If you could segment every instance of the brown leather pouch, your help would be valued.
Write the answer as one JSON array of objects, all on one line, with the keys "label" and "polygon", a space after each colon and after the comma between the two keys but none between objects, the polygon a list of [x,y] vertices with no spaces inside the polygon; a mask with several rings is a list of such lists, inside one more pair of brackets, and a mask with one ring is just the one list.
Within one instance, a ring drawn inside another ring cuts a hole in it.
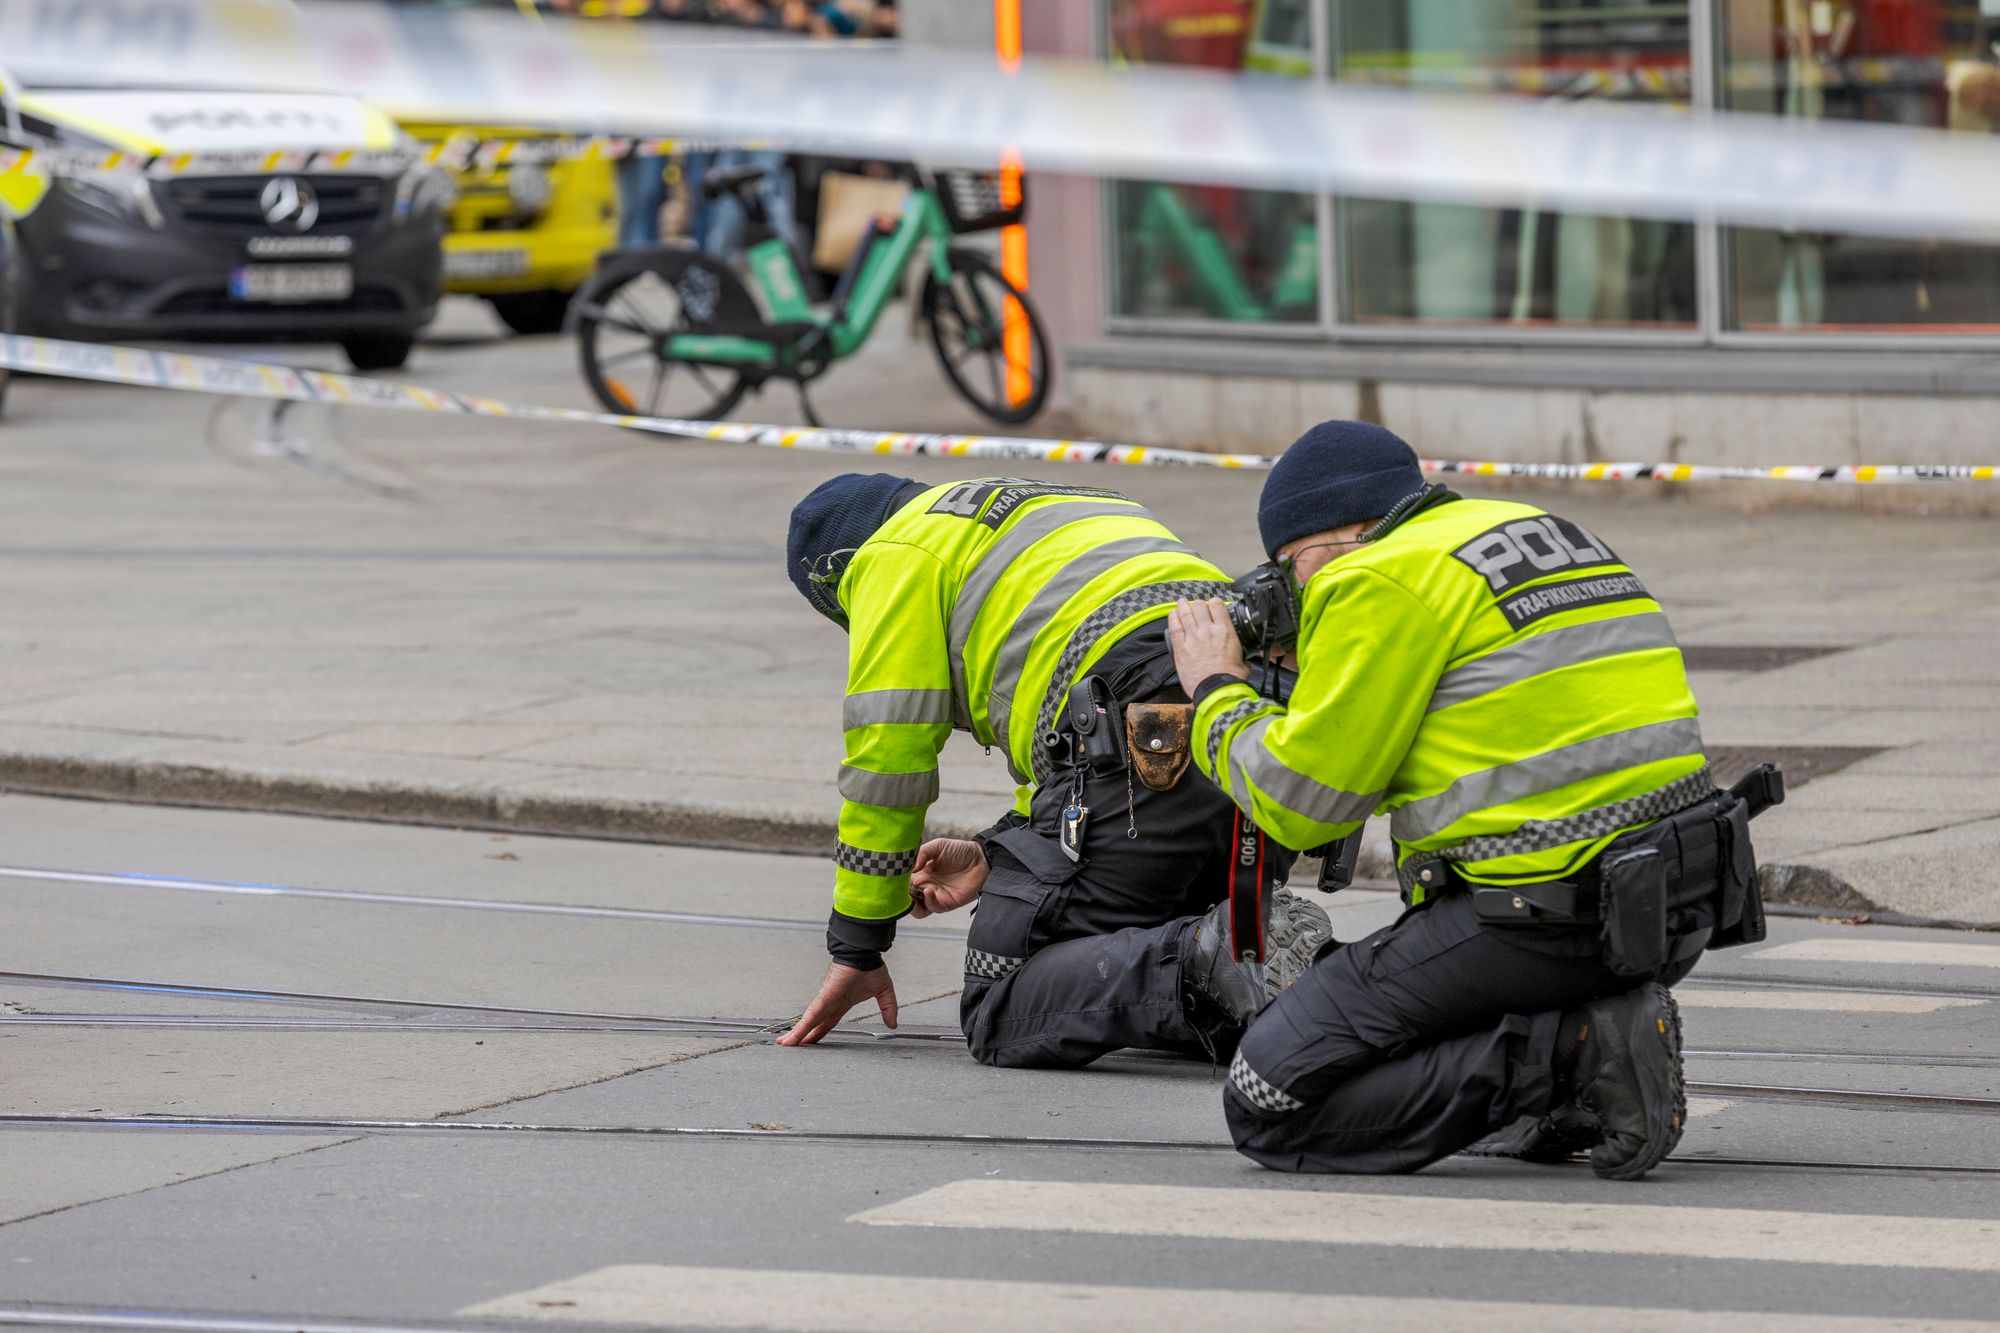
[{"label": "brown leather pouch", "polygon": [[1167,791],[1175,787],[1192,762],[1190,740],[1194,706],[1187,703],[1134,703],[1126,707],[1127,752],[1134,764],[1138,780],[1152,791]]}]

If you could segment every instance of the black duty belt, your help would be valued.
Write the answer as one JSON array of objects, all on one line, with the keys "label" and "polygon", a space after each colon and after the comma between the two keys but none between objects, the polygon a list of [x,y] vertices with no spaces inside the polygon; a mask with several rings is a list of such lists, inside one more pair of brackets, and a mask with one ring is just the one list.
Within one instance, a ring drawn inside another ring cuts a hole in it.
[{"label": "black duty belt", "polygon": [[[1601,836],[1622,828],[1656,822],[1708,799],[1717,789],[1707,765],[1648,793],[1550,821],[1529,821],[1512,833],[1468,839],[1439,853],[1411,857],[1398,866],[1398,878],[1405,902],[1421,902],[1465,881],[1459,877],[1453,863],[1480,861],[1525,854]],[[1580,871],[1566,878],[1582,883]]]},{"label": "black duty belt", "polygon": [[1585,865],[1561,879],[1509,885],[1469,882],[1455,866],[1432,858],[1414,872],[1426,898],[1451,887],[1469,890],[1476,916],[1497,928],[1546,925],[1594,929],[1602,942],[1605,967],[1624,976],[1658,975],[1661,968],[1709,947],[1725,948],[1765,938],[1764,912],[1748,825],[1751,818],[1784,799],[1782,774],[1762,764],[1728,790],[1711,789],[1700,800],[1654,822],[1619,834]]}]

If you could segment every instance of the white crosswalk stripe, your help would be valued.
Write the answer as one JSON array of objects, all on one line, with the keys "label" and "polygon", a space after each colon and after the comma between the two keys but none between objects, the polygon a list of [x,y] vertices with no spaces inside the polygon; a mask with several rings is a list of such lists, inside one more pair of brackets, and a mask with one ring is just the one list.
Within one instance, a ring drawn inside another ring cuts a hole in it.
[{"label": "white crosswalk stripe", "polygon": [[1807,939],[1758,950],[1749,957],[1769,961],[2000,968],[2000,944],[1984,944],[1880,939],[1871,937]]},{"label": "white crosswalk stripe", "polygon": [[1034,1328],[1080,1333],[1239,1328],[1265,1333],[1315,1333],[1354,1326],[1384,1333],[1428,1333],[1447,1328],[1477,1329],[1485,1333],[1651,1333],[1657,1330],[1699,1330],[1703,1333],[1881,1333],[1922,1328],[1946,1333],[1994,1327],[1977,1322],[1705,1311],[1180,1288],[1083,1285],[927,1277],[619,1264],[460,1309],[459,1317],[522,1320],[568,1327],[586,1324],[669,1325],[738,1329],[778,1329],[809,1333],[1011,1333]]},{"label": "white crosswalk stripe", "polygon": [[872,1225],[979,1228],[1401,1247],[1669,1256],[2000,1273],[2000,1220],[1673,1206],[1536,1201],[1371,1193],[1338,1189],[1288,1190],[964,1179],[849,1218]]},{"label": "white crosswalk stripe", "polygon": [[1763,989],[1729,989],[1683,986],[1673,991],[1680,1009],[1734,1009],[1842,1013],[1923,1014],[1954,1008],[1984,1005],[1991,1001],[1969,998],[1857,992]]}]

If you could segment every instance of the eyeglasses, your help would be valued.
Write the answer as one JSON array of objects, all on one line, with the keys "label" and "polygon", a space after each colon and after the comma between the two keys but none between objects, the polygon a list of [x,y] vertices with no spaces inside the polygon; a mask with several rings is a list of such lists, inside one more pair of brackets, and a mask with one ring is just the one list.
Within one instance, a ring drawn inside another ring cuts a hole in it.
[{"label": "eyeglasses", "polygon": [[1349,547],[1369,544],[1369,540],[1365,538],[1352,540],[1321,542],[1294,551],[1291,555],[1277,558],[1274,563],[1295,583],[1299,582],[1296,568],[1298,559],[1308,551],[1336,547]]}]

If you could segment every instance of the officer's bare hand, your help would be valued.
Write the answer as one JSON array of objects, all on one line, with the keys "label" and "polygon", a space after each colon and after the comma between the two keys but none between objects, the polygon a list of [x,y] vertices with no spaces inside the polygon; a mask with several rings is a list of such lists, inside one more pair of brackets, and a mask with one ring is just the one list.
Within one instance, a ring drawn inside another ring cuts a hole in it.
[{"label": "officer's bare hand", "polygon": [[982,890],[990,868],[978,843],[968,839],[938,838],[921,845],[910,879],[911,916],[918,919],[955,910],[970,902]]},{"label": "officer's bare hand", "polygon": [[1180,600],[1168,618],[1169,637],[1176,669],[1183,690],[1191,697],[1201,682],[1216,674],[1230,674],[1247,681],[1249,673],[1241,642],[1230,621],[1225,602],[1214,598],[1200,601]]},{"label": "officer's bare hand", "polygon": [[788,1033],[778,1038],[778,1045],[795,1046],[815,1043],[834,1029],[850,1010],[872,998],[877,1002],[883,1021],[890,1029],[897,1026],[898,1005],[887,965],[865,972],[835,961],[831,962],[820,989],[799,1020]]}]

